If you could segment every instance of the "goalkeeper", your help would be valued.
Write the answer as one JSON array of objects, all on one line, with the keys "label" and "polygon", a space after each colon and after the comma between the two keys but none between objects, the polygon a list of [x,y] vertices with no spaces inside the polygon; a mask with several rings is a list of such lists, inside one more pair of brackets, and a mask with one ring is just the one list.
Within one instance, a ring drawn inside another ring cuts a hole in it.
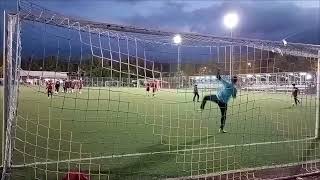
[{"label": "goalkeeper", "polygon": [[219,106],[221,113],[221,123],[220,127],[219,132],[226,133],[226,132],[224,129],[225,124],[226,122],[227,104],[231,96],[234,98],[236,98],[237,90],[235,86],[237,81],[237,76],[233,76],[230,83],[222,79],[220,75],[220,70],[218,70],[217,75],[217,79],[221,82],[223,86],[218,90],[217,95],[208,95],[204,97],[202,103],[200,107],[202,111],[203,110],[207,101],[211,101],[215,102]]}]

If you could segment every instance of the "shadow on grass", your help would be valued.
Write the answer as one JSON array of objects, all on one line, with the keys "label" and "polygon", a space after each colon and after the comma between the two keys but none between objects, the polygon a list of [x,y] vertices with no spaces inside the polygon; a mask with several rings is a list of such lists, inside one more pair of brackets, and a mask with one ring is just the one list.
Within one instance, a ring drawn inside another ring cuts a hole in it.
[{"label": "shadow on grass", "polygon": [[[167,151],[171,149],[177,150],[177,145],[173,146],[166,145],[160,144],[156,144],[151,146],[145,147],[138,150],[139,153],[149,153],[151,154],[141,156],[136,159],[132,162],[126,164],[120,167],[113,168],[108,171],[110,175],[111,179],[148,179],[175,176],[180,172],[175,172],[175,174],[169,174],[165,172],[165,168],[160,166],[164,163],[171,163],[170,167],[166,167],[166,169],[178,168],[175,162],[172,162],[178,153],[176,151],[165,153],[156,153],[157,152]],[[202,140],[208,137],[204,137],[196,140],[187,142],[188,143],[182,145],[178,145],[179,150],[185,150],[187,146],[184,145],[192,145],[199,144]],[[183,170],[175,169],[181,172]],[[212,138],[212,136],[207,138]],[[151,152],[156,152],[152,154]]]}]

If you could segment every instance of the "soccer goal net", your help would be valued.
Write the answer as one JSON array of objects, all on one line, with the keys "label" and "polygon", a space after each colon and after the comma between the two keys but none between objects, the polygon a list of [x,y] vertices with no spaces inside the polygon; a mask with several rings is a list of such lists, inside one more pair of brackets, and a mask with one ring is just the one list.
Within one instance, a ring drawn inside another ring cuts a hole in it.
[{"label": "soccer goal net", "polygon": [[[26,1],[19,1],[19,12],[5,14],[4,53],[4,77],[2,155],[3,178],[20,179],[72,179],[71,177],[91,179],[149,179],[178,178],[193,179],[211,177],[218,179],[248,179],[263,178],[263,170],[271,169],[274,176],[280,167],[299,167],[299,173],[308,173],[317,172],[320,158],[319,129],[319,74],[320,57],[319,46],[271,41],[221,37],[189,33],[167,32],[92,21],[66,16],[46,9]],[[225,86],[234,88],[228,102],[214,95],[224,93]],[[177,44],[171,40],[178,34],[181,38],[181,42]],[[207,100],[205,107],[200,111],[200,104]],[[237,82],[231,80],[233,76],[237,76]],[[54,93],[59,88],[66,91]],[[70,90],[75,93],[66,93]]]},{"label": "soccer goal net", "polygon": [[118,81],[105,81],[105,87],[120,87],[120,82]]}]

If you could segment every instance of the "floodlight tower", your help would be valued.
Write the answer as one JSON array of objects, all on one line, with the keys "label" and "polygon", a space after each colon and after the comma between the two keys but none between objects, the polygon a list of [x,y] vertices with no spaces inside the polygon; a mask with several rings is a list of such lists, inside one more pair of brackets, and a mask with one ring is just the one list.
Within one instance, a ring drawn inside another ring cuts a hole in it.
[{"label": "floodlight tower", "polygon": [[175,45],[177,45],[178,50],[177,65],[177,72],[180,73],[181,69],[180,53],[180,45],[182,41],[182,39],[180,35],[178,34],[177,34],[173,37],[173,41]]},{"label": "floodlight tower", "polygon": [[178,49],[177,55],[178,53],[177,62],[177,74],[179,81],[178,79],[179,83],[179,88],[180,88],[182,80],[181,79],[181,74],[182,76],[181,69],[181,65],[180,50],[180,45],[182,41],[181,35],[180,34],[176,34],[173,38],[173,41],[176,46],[177,44],[177,51]]},{"label": "floodlight tower", "polygon": [[[230,34],[232,39],[233,35],[233,30],[237,25],[239,21],[238,15],[234,12],[231,12],[225,15],[223,21],[224,19],[224,24],[226,27],[226,28],[230,29]],[[233,52],[233,47],[231,44],[230,53],[230,79],[232,75],[232,68]]]}]

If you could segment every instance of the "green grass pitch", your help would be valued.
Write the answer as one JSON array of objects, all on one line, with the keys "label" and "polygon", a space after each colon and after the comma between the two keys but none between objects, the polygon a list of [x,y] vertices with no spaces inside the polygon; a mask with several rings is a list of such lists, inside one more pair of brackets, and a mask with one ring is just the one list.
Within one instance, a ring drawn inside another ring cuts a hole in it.
[{"label": "green grass pitch", "polygon": [[[236,100],[229,102],[226,127],[228,133],[224,134],[218,133],[220,114],[216,104],[208,102],[205,111],[198,111],[200,104],[192,102],[192,93],[188,93],[182,90],[160,90],[155,97],[147,96],[144,89],[134,88],[86,88],[80,93],[66,94],[62,93],[55,95],[53,99],[48,99],[43,89],[20,86],[19,93],[15,149],[13,159],[14,165],[28,164],[36,162],[52,162],[47,164],[33,165],[27,168],[19,168],[13,175],[27,174],[32,177],[37,176],[44,179],[56,177],[60,178],[66,170],[80,168],[85,171],[90,171],[93,179],[99,179],[97,174],[114,179],[143,179],[197,175],[253,167],[296,162],[313,158],[309,140],[294,141],[314,137],[315,111],[315,98],[311,95],[302,95],[302,104],[296,107],[292,107],[292,100],[289,94],[277,94],[240,91]],[[200,99],[206,94],[211,92],[200,92]],[[70,159],[84,159],[73,161],[69,162]]]}]

